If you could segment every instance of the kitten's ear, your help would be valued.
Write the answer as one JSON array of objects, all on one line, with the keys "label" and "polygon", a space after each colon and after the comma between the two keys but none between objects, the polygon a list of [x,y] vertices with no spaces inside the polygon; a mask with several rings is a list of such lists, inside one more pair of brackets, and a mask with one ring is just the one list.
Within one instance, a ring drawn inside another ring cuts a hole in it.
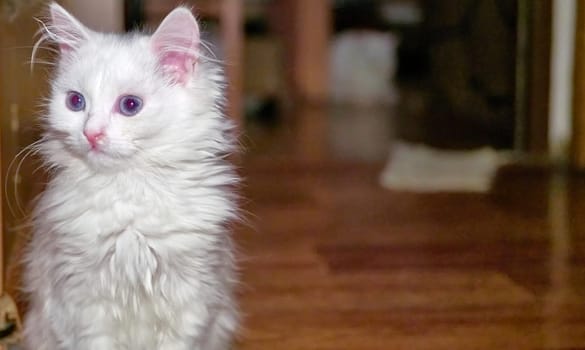
[{"label": "kitten's ear", "polygon": [[62,53],[66,53],[76,49],[85,41],[89,39],[90,33],[91,31],[82,24],[73,16],[57,3],[53,2],[50,6],[50,23],[45,27],[46,33],[49,39],[57,43]]},{"label": "kitten's ear", "polygon": [[167,15],[151,38],[154,52],[159,58],[159,62],[165,72],[170,75],[173,80],[180,83],[185,83],[192,73],[198,57],[198,52],[200,41],[200,36],[199,25],[190,11],[185,8],[179,7]]}]

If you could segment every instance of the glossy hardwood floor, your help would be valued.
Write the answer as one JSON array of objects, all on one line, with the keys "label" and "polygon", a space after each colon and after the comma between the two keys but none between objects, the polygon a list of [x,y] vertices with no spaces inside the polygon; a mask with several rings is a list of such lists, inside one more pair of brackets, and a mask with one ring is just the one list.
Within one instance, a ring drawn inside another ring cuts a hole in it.
[{"label": "glossy hardwood floor", "polygon": [[[492,193],[485,195],[459,194],[419,194],[389,191],[379,187],[377,178],[383,165],[382,159],[346,159],[332,153],[330,141],[331,119],[305,112],[303,121],[312,127],[281,127],[269,132],[274,138],[252,132],[247,138],[252,150],[244,159],[242,172],[247,176],[244,191],[250,225],[238,228],[237,237],[243,256],[241,301],[245,327],[240,337],[238,349],[270,350],[331,349],[341,350],[422,349],[539,349],[554,350],[585,349],[585,214],[585,177],[574,175],[562,177],[537,169],[508,168],[502,171]],[[359,139],[351,144],[360,148]]]}]

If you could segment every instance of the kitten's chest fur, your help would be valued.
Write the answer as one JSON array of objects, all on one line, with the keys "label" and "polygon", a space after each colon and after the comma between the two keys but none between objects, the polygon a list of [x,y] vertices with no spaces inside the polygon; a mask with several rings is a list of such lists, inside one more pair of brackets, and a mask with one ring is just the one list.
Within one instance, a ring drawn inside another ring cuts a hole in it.
[{"label": "kitten's chest fur", "polygon": [[136,297],[163,294],[180,280],[189,280],[192,287],[200,283],[211,283],[218,277],[214,272],[224,264],[228,247],[222,225],[230,205],[222,190],[206,185],[204,181],[195,181],[187,177],[166,177],[150,178],[131,174],[117,177],[96,176],[72,183],[66,176],[55,179],[41,200],[37,221],[38,236],[43,236],[39,248],[48,252],[46,269],[48,273],[67,284],[90,283],[94,284],[92,291],[98,297],[108,297],[126,304],[136,302]]},{"label": "kitten's chest fur", "polygon": [[[204,332],[219,316],[227,329],[232,329],[236,323],[232,294],[235,281],[231,239],[224,224],[235,217],[235,204],[225,187],[234,178],[227,167],[207,168],[203,171],[192,168],[186,172],[148,174],[111,177],[103,176],[81,177],[62,174],[53,179],[38,203],[35,213],[35,233],[30,245],[26,286],[32,295],[35,308],[49,315],[58,315],[61,328],[70,330],[76,336],[60,340],[73,342],[71,348],[77,348],[76,339],[92,326],[79,325],[83,318],[95,314],[101,315],[99,332],[105,332],[125,349],[148,349],[180,334],[192,345],[192,332]],[[210,314],[211,310],[226,310],[227,315]]]}]

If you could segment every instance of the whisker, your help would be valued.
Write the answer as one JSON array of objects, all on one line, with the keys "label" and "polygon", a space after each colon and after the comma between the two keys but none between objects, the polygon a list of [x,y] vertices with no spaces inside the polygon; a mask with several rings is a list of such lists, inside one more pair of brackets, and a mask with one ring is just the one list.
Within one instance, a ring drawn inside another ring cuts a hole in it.
[{"label": "whisker", "polygon": [[37,32],[40,37],[35,43],[33,46],[32,53],[31,51],[30,68],[31,72],[32,72],[34,68],[34,64],[38,49],[40,48],[43,43],[49,39],[50,32],[46,25],[42,20],[35,18],[35,20],[39,23],[41,27]]},{"label": "whisker", "polygon": [[[38,140],[25,147],[15,155],[9,164],[7,171],[7,175],[4,182],[4,191],[8,208],[12,216],[17,216],[14,208],[12,205],[8,189],[8,185],[11,178],[10,174],[15,162],[19,157],[25,153],[30,151],[30,149],[38,145],[41,140]],[[16,187],[16,180],[15,185]]]},{"label": "whisker", "polygon": [[[20,173],[21,168],[25,160],[31,155],[37,154],[40,150],[36,147],[29,147],[29,151],[22,157],[16,169],[15,173],[15,177],[21,178]],[[20,182],[14,181],[14,195],[17,208],[20,212],[20,215],[25,215],[25,212],[22,206],[19,195],[19,186],[18,186]]]},{"label": "whisker", "polygon": [[30,219],[30,216],[20,224],[16,224],[11,226],[7,228],[7,230],[13,232],[17,231],[21,231],[22,229],[29,228],[33,226],[33,224]]},{"label": "whisker", "polygon": [[218,58],[213,49],[211,44],[207,42],[203,41],[200,42],[201,47],[206,50],[208,54],[207,56],[204,52],[200,52],[199,55],[200,56],[206,60],[210,62],[221,64],[225,63],[224,62]]},{"label": "whisker", "polygon": [[44,66],[54,67],[58,65],[55,62],[46,60],[34,60],[36,61],[29,60],[31,61],[26,61],[23,63],[28,64],[32,67],[37,64],[46,65]]}]

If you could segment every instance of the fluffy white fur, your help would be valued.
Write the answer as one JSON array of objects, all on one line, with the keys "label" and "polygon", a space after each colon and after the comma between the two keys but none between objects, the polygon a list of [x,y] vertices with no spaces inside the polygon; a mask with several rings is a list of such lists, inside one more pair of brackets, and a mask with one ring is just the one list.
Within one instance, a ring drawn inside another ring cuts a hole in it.
[{"label": "fluffy white fur", "polygon": [[[93,32],[81,24],[56,3],[50,6],[51,17],[44,29],[45,37],[59,45],[61,52],[53,82],[45,123],[46,130],[40,149],[53,175],[34,212],[34,234],[27,253],[25,286],[32,304],[25,323],[26,350],[219,350],[228,349],[237,324],[237,313],[232,294],[235,282],[232,244],[226,224],[236,217],[236,206],[231,187],[238,179],[225,157],[234,149],[230,123],[220,112],[223,80],[219,69],[199,54],[199,32],[196,21],[187,9],[181,7],[170,13],[153,35],[135,34],[119,35]],[[136,115],[128,118],[116,112],[116,100],[125,93],[142,97],[144,108]],[[81,92],[87,101],[85,111],[73,112],[65,106],[66,93],[72,90]],[[105,131],[105,137],[97,150],[92,150],[82,131],[97,125]]]}]

